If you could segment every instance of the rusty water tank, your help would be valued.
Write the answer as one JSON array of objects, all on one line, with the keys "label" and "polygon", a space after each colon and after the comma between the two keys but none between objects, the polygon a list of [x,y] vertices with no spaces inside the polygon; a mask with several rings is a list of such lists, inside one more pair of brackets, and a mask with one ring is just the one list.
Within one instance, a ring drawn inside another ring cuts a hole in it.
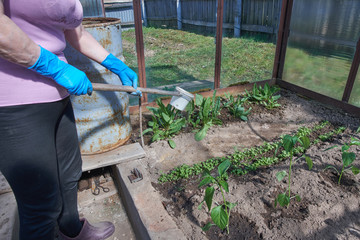
[{"label": "rusty water tank", "polygon": [[[72,105],[73,105],[81,153],[84,155],[100,153],[111,150],[124,144],[130,138],[131,132],[131,128],[129,112],[129,97],[127,93],[119,92],[114,92],[94,91],[91,96],[71,96]],[[123,60],[121,30],[120,20],[115,18],[84,18],[83,25],[88,32],[110,53],[122,60]],[[87,58],[68,45],[64,52],[67,59],[70,64],[85,72],[91,82],[122,85],[119,77],[106,69],[99,64]]]}]

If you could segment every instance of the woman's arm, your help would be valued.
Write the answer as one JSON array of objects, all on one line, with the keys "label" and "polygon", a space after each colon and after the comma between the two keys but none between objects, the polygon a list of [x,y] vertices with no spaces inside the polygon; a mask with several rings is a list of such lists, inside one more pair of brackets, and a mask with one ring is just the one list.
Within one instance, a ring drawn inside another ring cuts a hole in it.
[{"label": "woman's arm", "polygon": [[84,29],[83,25],[81,25],[74,29],[65,30],[65,35],[66,39],[70,44],[70,45],[78,51],[83,54],[87,57],[99,63],[100,64],[104,61],[109,54],[99,43],[93,36]]},{"label": "woman's arm", "polygon": [[39,57],[40,53],[40,47],[29,38],[15,23],[4,14],[3,0],[0,0],[0,57],[6,60],[23,66],[28,67],[32,66],[36,62]]},{"label": "woman's arm", "polygon": [[[101,46],[101,45],[91,34],[86,31],[82,25],[74,29],[64,31],[66,39],[70,44],[73,47],[78,51],[83,54],[87,57],[95,61],[114,73],[118,75],[123,85],[128,86],[132,86],[135,90],[137,87],[138,79],[136,73],[132,70],[124,63]],[[140,95],[141,97],[141,93],[139,90],[131,94],[135,95]]]},{"label": "woman's arm", "polygon": [[83,72],[60,60],[59,60],[57,56],[45,49],[39,46],[34,42],[10,19],[4,14],[4,9],[3,0],[0,0],[0,57],[6,60],[23,66],[45,76],[53,78],[56,82],[66,88],[69,93],[77,95],[85,94],[92,91],[92,87],[91,83]]}]

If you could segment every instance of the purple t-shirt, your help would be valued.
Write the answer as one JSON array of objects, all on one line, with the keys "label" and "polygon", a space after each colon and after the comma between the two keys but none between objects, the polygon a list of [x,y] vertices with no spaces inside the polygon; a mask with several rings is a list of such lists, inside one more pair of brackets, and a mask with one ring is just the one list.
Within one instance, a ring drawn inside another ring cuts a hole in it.
[{"label": "purple t-shirt", "polygon": [[[3,0],[5,14],[31,38],[36,43],[55,54],[62,60],[66,61],[63,52],[66,45],[64,34],[65,29],[74,29],[81,24],[83,13],[81,3],[77,0]],[[0,106],[8,106],[38,103],[52,102],[60,100],[68,96],[67,90],[50,78],[42,76],[24,67],[12,63],[0,58]]]}]

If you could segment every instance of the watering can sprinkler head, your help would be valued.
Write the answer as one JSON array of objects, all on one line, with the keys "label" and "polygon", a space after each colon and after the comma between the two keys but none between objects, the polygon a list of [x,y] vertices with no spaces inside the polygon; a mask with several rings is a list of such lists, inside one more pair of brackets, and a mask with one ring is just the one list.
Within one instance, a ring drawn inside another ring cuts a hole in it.
[{"label": "watering can sprinkler head", "polygon": [[194,98],[194,95],[190,93],[179,87],[176,87],[176,91],[180,94],[173,96],[170,102],[170,106],[171,105],[182,112],[186,107],[189,102]]}]

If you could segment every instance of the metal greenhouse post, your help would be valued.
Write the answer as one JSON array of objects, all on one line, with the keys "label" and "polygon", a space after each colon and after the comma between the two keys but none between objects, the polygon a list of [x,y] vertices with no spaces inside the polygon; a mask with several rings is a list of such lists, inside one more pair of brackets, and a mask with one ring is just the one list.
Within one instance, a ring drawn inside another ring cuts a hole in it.
[{"label": "metal greenhouse post", "polygon": [[[145,65],[144,52],[143,33],[142,28],[141,7],[141,0],[133,0],[133,4],[134,18],[135,26],[136,44],[136,48],[138,64],[138,74],[140,86],[146,88],[146,82]],[[146,93],[144,93],[142,99],[140,100],[144,103],[146,103],[148,99],[148,98]]]},{"label": "metal greenhouse post", "polygon": [[342,99],[342,101],[347,102],[349,101],[354,83],[356,78],[359,67],[360,61],[360,38],[357,43],[355,54],[353,59],[347,82],[344,91]]},{"label": "metal greenhouse post", "polygon": [[182,20],[181,5],[181,0],[176,0],[177,12],[177,21],[178,29],[181,30],[182,28]]},{"label": "metal greenhouse post", "polygon": [[221,62],[222,42],[223,17],[223,12],[224,0],[218,0],[217,14],[217,18],[216,37],[216,45],[215,64],[215,70],[214,85],[214,89],[220,88],[220,82]]},{"label": "metal greenhouse post", "polygon": [[285,56],[287,45],[290,28],[291,12],[292,12],[293,0],[283,0],[282,4],[280,20],[277,43],[276,48],[274,63],[272,78],[277,79],[281,79],[282,77],[283,69],[285,61]]},{"label": "metal greenhouse post", "polygon": [[236,5],[234,13],[235,13],[234,24],[234,37],[240,37],[241,33],[241,26],[242,8],[242,0],[236,0]]},{"label": "metal greenhouse post", "polygon": [[143,19],[145,27],[146,26],[148,26],[146,13],[145,2],[144,0],[141,0],[142,12]]},{"label": "metal greenhouse post", "polygon": [[106,13],[105,9],[104,0],[101,0],[101,5],[102,9],[103,17],[106,17]]}]

